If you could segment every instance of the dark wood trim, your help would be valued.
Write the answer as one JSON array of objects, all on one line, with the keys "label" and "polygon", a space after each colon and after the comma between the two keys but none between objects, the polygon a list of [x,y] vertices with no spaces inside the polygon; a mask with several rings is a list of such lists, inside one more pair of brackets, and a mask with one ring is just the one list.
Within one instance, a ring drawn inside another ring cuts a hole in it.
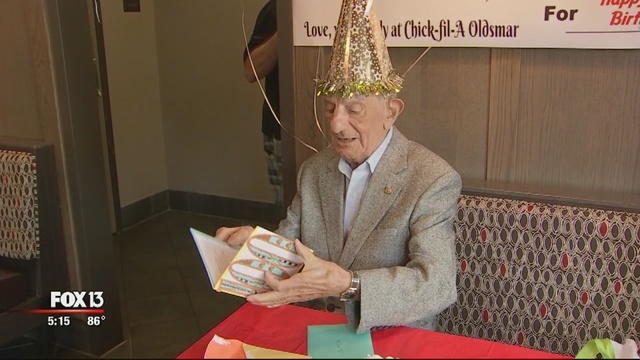
[{"label": "dark wood trim", "polygon": [[76,334],[79,342],[61,344],[99,357],[124,341],[122,309],[116,275],[112,268],[116,262],[110,222],[105,169],[99,108],[96,99],[96,70],[93,61],[93,44],[88,6],[94,6],[92,1],[47,0],[40,2],[44,5],[48,30],[58,114],[59,132],[61,139],[61,154],[64,166],[63,172],[68,197],[73,249],[73,257],[68,260],[77,265],[71,274],[73,290],[100,290],[104,292],[104,309],[109,319],[97,327],[93,327],[85,334]]},{"label": "dark wood trim", "polygon": [[474,195],[521,200],[544,203],[617,211],[621,211],[635,213],[640,213],[640,195],[576,189],[575,188],[557,187],[542,185],[537,186],[533,185],[508,182],[487,181],[468,179],[463,179],[463,186],[462,193],[468,195]]},{"label": "dark wood trim", "polygon": [[[292,0],[278,0],[277,12],[278,22],[278,42],[279,50],[278,58],[280,93],[280,119],[284,127],[292,134],[296,134],[295,123],[295,105],[296,99],[294,57],[292,17]],[[282,138],[283,156],[283,181],[284,203],[290,204],[296,192],[296,159],[295,146],[296,140],[291,136],[283,132]]]},{"label": "dark wood trim", "polygon": [[121,215],[120,223],[122,224],[123,230],[169,210],[169,191],[165,190],[135,202],[124,207],[119,212]]},{"label": "dark wood trim", "polygon": [[105,134],[107,146],[110,177],[110,181],[112,192],[113,209],[116,223],[116,232],[120,232],[123,229],[121,209],[121,204],[119,194],[119,188],[117,172],[117,167],[113,129],[108,76],[106,54],[103,29],[102,24],[98,19],[103,19],[100,13],[101,5],[101,0],[95,0],[93,9],[95,29],[96,33],[96,44],[98,57],[97,62],[99,72],[105,125]]},{"label": "dark wood trim", "polygon": [[285,218],[284,208],[273,203],[263,202],[183,191],[171,190],[166,190],[142,199],[126,206],[121,209],[124,230],[170,210],[174,210],[206,215],[245,220],[249,223],[259,222],[265,224],[277,225],[281,219]]},{"label": "dark wood trim", "polygon": [[[100,327],[88,327],[86,317],[70,316],[70,326],[58,327],[54,328],[55,345],[57,354],[62,353],[69,355],[75,355],[79,358],[98,358],[106,353],[97,354],[93,352],[89,345],[92,337],[99,336]],[[117,344],[114,348],[120,345],[125,340],[123,339],[121,343]]]},{"label": "dark wood trim", "polygon": [[180,191],[169,190],[169,209],[189,212],[199,214],[237,219],[245,220],[251,224],[258,222],[274,225],[277,225],[285,216],[284,208],[273,203],[262,202],[211,195]]}]

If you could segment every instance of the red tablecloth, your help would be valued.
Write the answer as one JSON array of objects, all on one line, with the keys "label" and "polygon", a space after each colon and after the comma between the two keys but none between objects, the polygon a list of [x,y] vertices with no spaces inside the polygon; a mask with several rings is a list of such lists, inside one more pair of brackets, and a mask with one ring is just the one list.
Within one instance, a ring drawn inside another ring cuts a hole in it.
[{"label": "red tablecloth", "polygon": [[[179,355],[177,359],[196,358],[202,359],[208,344],[215,334],[227,339],[236,339],[252,345],[307,355],[307,325],[344,324],[346,320],[345,316],[294,306],[283,306],[271,309],[247,303],[236,311]],[[390,356],[397,358],[548,358],[571,358],[569,357],[501,343],[405,327],[388,328],[371,332],[375,353],[383,357]]]}]

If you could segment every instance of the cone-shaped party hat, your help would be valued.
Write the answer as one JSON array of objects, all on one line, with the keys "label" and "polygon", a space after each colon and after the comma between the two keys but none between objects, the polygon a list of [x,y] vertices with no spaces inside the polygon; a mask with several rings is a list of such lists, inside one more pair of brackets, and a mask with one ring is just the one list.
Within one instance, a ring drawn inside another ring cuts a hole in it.
[{"label": "cone-shaped party hat", "polygon": [[358,95],[378,94],[385,95],[398,93],[402,89],[403,78],[393,69],[380,25],[375,15],[372,5],[373,0],[343,0],[332,49],[330,66],[325,78],[318,82],[318,95],[331,96],[342,98]]}]

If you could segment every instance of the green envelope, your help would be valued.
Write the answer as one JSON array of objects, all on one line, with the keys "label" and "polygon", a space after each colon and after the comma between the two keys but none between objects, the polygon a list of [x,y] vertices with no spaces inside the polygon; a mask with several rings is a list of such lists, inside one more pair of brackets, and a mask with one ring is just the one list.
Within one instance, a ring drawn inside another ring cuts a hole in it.
[{"label": "green envelope", "polygon": [[308,328],[308,356],[315,358],[366,358],[367,356],[374,355],[374,351],[370,333],[356,334],[354,330],[347,325],[310,325]]}]

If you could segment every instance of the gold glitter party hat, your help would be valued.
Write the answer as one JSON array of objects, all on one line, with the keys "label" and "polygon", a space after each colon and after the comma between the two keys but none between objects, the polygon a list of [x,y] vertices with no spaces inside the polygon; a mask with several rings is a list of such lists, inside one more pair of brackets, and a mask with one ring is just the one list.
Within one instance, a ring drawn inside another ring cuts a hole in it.
[{"label": "gold glitter party hat", "polygon": [[402,89],[403,78],[393,69],[381,29],[372,7],[373,0],[343,0],[332,50],[330,66],[325,79],[319,81],[317,95],[334,96],[340,98],[351,97],[355,95],[363,95],[374,94],[387,95],[397,93]]}]

